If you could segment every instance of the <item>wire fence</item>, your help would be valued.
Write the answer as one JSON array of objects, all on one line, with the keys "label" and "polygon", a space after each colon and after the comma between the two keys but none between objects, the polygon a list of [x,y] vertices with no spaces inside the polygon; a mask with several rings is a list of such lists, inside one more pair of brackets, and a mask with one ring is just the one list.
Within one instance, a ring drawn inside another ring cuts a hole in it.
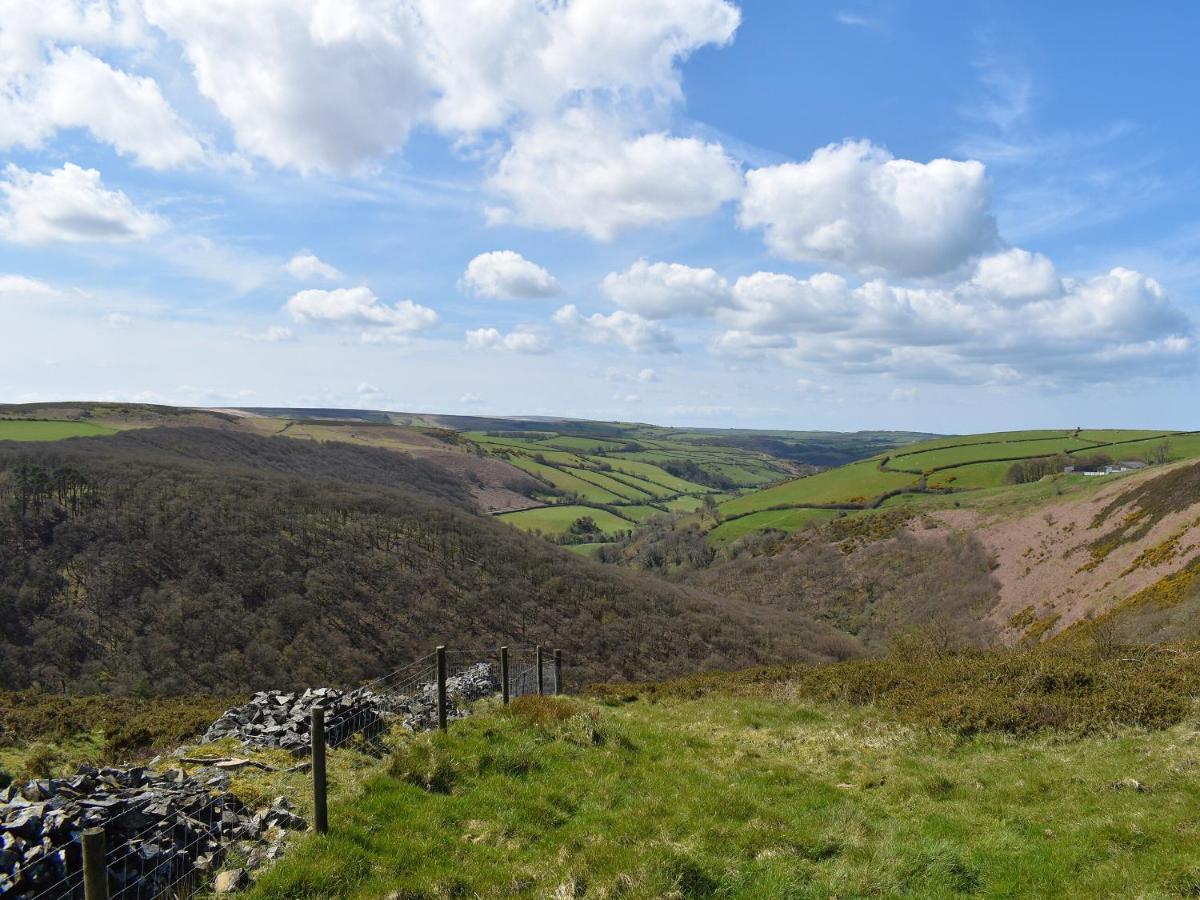
[{"label": "wire fence", "polygon": [[[189,900],[210,891],[235,842],[256,836],[247,823],[249,811],[223,786],[198,786],[181,771],[168,773],[181,786],[181,793],[154,794],[152,785],[147,785],[144,805],[104,797],[77,801],[86,810],[58,845],[44,836],[40,848],[25,852],[19,876],[0,875],[0,895],[21,900]],[[507,699],[562,692],[561,657],[531,645],[502,648],[438,649],[384,676],[363,683],[347,691],[324,689],[300,695],[312,701],[306,717],[293,715],[290,725],[303,731],[307,739],[291,751],[298,761],[293,770],[312,769],[315,806],[324,806],[324,750],[344,748],[375,754],[387,751],[383,739],[398,727],[417,732],[446,726],[451,720],[468,714],[470,703],[497,694]],[[107,845],[98,859],[89,857],[84,832],[88,826],[103,828]],[[91,867],[100,870],[98,880],[86,877]],[[323,736],[312,729],[318,718]],[[139,829],[135,823],[154,820]]]}]

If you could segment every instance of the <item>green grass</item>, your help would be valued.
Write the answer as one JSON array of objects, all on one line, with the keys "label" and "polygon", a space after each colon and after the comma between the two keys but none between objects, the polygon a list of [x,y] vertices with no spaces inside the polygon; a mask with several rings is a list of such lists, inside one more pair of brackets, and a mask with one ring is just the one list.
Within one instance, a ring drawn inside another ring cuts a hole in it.
[{"label": "green grass", "polygon": [[655,494],[641,489],[614,478],[602,472],[589,469],[575,469],[570,473],[582,480],[592,483],[628,501],[640,501],[655,498]]},{"label": "green grass", "polygon": [[117,429],[88,422],[40,420],[0,420],[0,440],[25,441],[55,441],[75,437],[105,436],[117,433]]},{"label": "green grass", "polygon": [[685,496],[666,501],[661,505],[672,511],[685,512],[693,512],[699,509],[703,506],[703,500],[701,497],[689,496]]},{"label": "green grass", "polygon": [[563,491],[575,494],[585,500],[598,503],[620,503],[626,498],[582,479],[567,471],[535,462],[526,458],[515,458],[510,461],[516,466],[541,478]]},{"label": "green grass", "polygon": [[1180,724],[1155,733],[1124,728],[1075,739],[1055,733],[1023,738],[994,734],[966,737],[940,729],[906,725],[874,707],[713,694],[696,700],[666,696],[606,706],[548,697],[454,723],[448,735],[420,736],[402,746],[391,764],[334,797],[329,836],[303,835],[247,895],[254,900],[480,897],[781,898],[876,897],[1193,897],[1200,888],[1200,811],[1193,724]]},{"label": "green grass", "polygon": [[765,511],[754,513],[720,524],[708,534],[713,541],[724,542],[736,539],[751,531],[773,529],[790,532],[798,530],[811,522],[825,520],[833,517],[836,513],[832,511],[807,509]]},{"label": "green grass", "polygon": [[1046,456],[1065,451],[1086,451],[1093,446],[1091,443],[1071,438],[1055,438],[1045,440],[981,444],[932,450],[893,458],[890,464],[896,468],[926,470],[944,466],[1014,457]]},{"label": "green grass", "polygon": [[767,509],[773,506],[792,503],[811,503],[822,504],[871,499],[884,492],[915,483],[915,476],[905,474],[879,471],[875,460],[866,460],[791,481],[729,500],[721,505],[721,511],[726,516]]},{"label": "green grass", "polygon": [[548,535],[560,535],[567,534],[572,523],[583,516],[590,516],[605,534],[613,534],[630,530],[635,524],[601,509],[575,505],[561,505],[544,507],[504,514],[496,518],[525,531],[538,531]]},{"label": "green grass", "polygon": [[604,458],[615,470],[631,475],[640,477],[650,482],[660,485],[673,493],[704,493],[711,490],[704,486],[698,485],[672,475],[651,462],[644,462],[626,457],[616,457],[610,456]]},{"label": "green grass", "polygon": [[627,505],[618,508],[621,514],[637,522],[641,522],[657,516],[667,516],[670,514],[656,507],[647,505]]}]

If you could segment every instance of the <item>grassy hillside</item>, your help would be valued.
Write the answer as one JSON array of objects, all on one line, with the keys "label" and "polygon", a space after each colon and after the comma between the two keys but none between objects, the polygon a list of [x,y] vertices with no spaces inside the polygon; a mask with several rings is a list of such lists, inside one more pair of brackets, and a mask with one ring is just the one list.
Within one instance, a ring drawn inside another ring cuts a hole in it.
[{"label": "grassy hillside", "polygon": [[[935,497],[937,493],[1003,488],[1008,484],[1014,463],[1060,457],[1069,462],[1083,462],[1102,455],[1115,461],[1151,459],[1160,454],[1170,461],[1200,457],[1200,433],[1158,431],[1069,431],[1027,431],[971,435],[914,443],[865,460],[785,482],[729,499],[720,505],[721,516],[728,521],[713,536],[722,541],[755,530],[774,528],[793,530],[810,522],[810,516],[767,516],[765,512],[844,506],[873,506],[891,492],[908,491]],[[895,502],[921,502],[921,496],[905,497]]]},{"label": "grassy hillside", "polygon": [[746,672],[663,685],[616,686],[589,699],[530,699],[454,724],[448,735],[400,739],[392,757],[341,784],[328,837],[305,836],[249,893],[256,900],[308,897],[708,897],[753,898],[854,896],[1001,897],[1192,896],[1200,887],[1200,862],[1195,851],[1200,805],[1190,722],[1200,684],[1196,647],[1180,647],[1173,656],[1057,659],[1037,654],[1003,654]]}]

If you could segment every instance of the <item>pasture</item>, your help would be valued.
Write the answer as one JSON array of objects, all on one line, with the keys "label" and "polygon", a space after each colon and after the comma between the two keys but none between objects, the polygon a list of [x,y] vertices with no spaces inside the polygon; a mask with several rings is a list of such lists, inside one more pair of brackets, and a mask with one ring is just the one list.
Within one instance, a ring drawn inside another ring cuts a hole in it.
[{"label": "pasture", "polygon": [[55,441],[76,437],[92,437],[109,435],[117,433],[117,429],[88,422],[74,421],[39,420],[0,420],[0,440],[17,441],[34,441],[38,442]]},{"label": "pasture", "polygon": [[590,517],[605,535],[613,535],[635,528],[635,523],[617,516],[603,509],[577,505],[560,505],[543,507],[504,514],[497,516],[499,520],[528,532],[533,532],[553,536],[567,535],[573,522],[582,517]]}]

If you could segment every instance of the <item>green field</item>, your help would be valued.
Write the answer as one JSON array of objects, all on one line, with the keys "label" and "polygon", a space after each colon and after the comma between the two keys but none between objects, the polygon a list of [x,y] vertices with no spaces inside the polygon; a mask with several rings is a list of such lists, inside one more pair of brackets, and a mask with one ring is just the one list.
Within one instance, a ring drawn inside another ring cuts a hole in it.
[{"label": "green field", "polygon": [[501,521],[526,531],[542,533],[548,535],[566,535],[572,523],[583,516],[590,516],[605,534],[613,535],[630,530],[635,527],[634,523],[618,517],[604,510],[590,507],[573,505],[543,507],[504,514],[496,517]]},{"label": "green field", "polygon": [[74,437],[104,436],[117,433],[117,429],[91,423],[74,421],[20,420],[2,420],[0,424],[0,440],[23,441],[56,441]]},{"label": "green field", "polygon": [[670,514],[656,507],[647,505],[629,505],[617,507],[621,514],[639,523],[658,516],[666,516]]},{"label": "green field", "polygon": [[871,499],[882,493],[913,484],[916,476],[900,473],[880,471],[875,460],[869,460],[829,470],[729,500],[719,506],[723,515],[728,516],[765,509],[779,505],[808,503],[824,504]]},{"label": "green field", "polygon": [[[1042,457],[1072,451],[1082,458],[1101,453],[1116,459],[1138,459],[1152,449],[1167,443],[1172,461],[1200,457],[1200,435],[1189,434],[1173,435],[1150,431],[1116,430],[1084,432],[1077,439],[1072,431],[1005,432],[944,438],[910,445],[888,454],[740,495],[721,504],[721,513],[727,518],[752,513],[756,514],[721,524],[711,536],[720,542],[760,528],[789,528],[793,520],[799,528],[807,517],[788,518],[764,514],[777,506],[870,501],[888,491],[918,484],[919,476],[908,472],[880,471],[877,462],[888,456],[888,468],[928,472],[928,487],[964,491],[1001,488],[1017,492],[1030,490],[1028,485],[1006,486],[1006,476],[1016,459]],[[888,502],[939,503],[937,496],[917,496]],[[990,459],[1005,460],[1000,462],[983,462]]]},{"label": "green field", "polygon": [[539,463],[527,458],[515,458],[510,460],[512,464],[543,479],[562,491],[577,495],[587,501],[606,504],[623,502],[625,497],[600,487],[566,470]]},{"label": "green field", "polygon": [[891,467],[926,471],[949,465],[957,465],[970,462],[1003,459],[1014,457],[1046,456],[1068,451],[1082,451],[1085,456],[1094,445],[1089,442],[1071,438],[1056,438],[1046,440],[993,444],[982,444],[931,450],[926,452],[909,453],[891,460]]},{"label": "green field", "polygon": [[837,515],[834,511],[807,509],[792,509],[790,510],[771,510],[754,513],[720,524],[709,533],[711,540],[719,542],[728,542],[752,531],[772,529],[790,532],[801,529],[811,522],[827,520]]}]

